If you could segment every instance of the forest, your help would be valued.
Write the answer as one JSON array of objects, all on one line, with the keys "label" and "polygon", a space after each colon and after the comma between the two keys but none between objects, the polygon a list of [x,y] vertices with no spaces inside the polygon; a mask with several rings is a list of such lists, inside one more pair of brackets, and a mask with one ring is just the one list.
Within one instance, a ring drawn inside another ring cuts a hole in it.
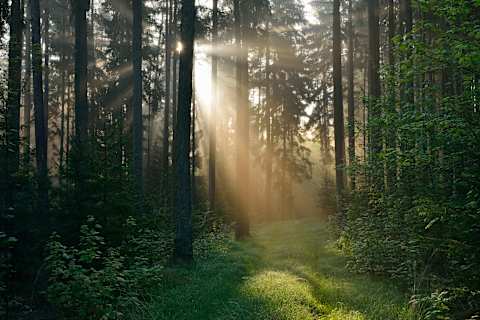
[{"label": "forest", "polygon": [[0,0],[0,318],[5,320],[214,319],[315,320],[480,319],[480,0]]}]

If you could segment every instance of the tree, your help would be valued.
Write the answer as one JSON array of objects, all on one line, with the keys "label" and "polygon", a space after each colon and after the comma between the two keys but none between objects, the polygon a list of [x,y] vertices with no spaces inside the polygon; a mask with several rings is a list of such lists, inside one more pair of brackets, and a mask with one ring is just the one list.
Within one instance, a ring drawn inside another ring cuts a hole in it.
[{"label": "tree", "polygon": [[213,0],[212,19],[212,91],[210,115],[209,138],[209,199],[210,211],[215,211],[215,200],[216,178],[216,110],[218,102],[218,94],[217,90],[218,84],[218,57],[215,51],[218,39],[218,0]]},{"label": "tree", "polygon": [[86,15],[89,9],[89,0],[77,0],[72,7],[74,16],[75,36],[74,59],[75,57],[75,78],[74,82],[75,92],[75,144],[74,167],[76,183],[78,188],[76,193],[79,209],[84,205],[83,197],[87,191],[85,186],[88,167],[87,167],[85,158],[88,158],[87,148],[88,138],[88,116],[87,79],[88,57],[87,34],[87,22]]},{"label": "tree", "polygon": [[265,69],[266,91],[265,95],[266,121],[266,162],[265,167],[266,173],[265,194],[266,200],[265,198],[266,207],[265,205],[266,216],[272,216],[272,175],[273,153],[272,120],[271,90],[270,75],[270,68],[271,70],[270,62],[271,50],[270,31],[271,10],[269,7],[265,33],[266,35],[266,47],[265,56],[266,64]]},{"label": "tree", "polygon": [[133,69],[133,86],[134,84],[132,105],[133,109],[133,165],[135,184],[135,191],[137,195],[137,199],[136,199],[139,210],[143,210],[143,201],[144,196],[143,191],[143,127],[142,104],[143,99],[142,88],[142,36],[143,30],[142,23],[143,17],[142,12],[143,0],[133,0],[133,41],[132,45]]},{"label": "tree", "polygon": [[38,206],[39,216],[43,220],[48,212],[48,178],[47,157],[48,151],[47,122],[43,94],[42,56],[40,18],[40,7],[39,0],[31,0],[30,4],[31,12],[32,44],[32,61],[33,81],[34,103],[35,125],[36,164],[37,166],[38,190],[39,200]]},{"label": "tree", "polygon": [[25,73],[24,96],[24,130],[24,162],[27,167],[30,163],[30,146],[31,142],[30,129],[32,102],[32,56],[31,29],[30,23],[31,19],[30,6],[30,1],[26,1],[26,11],[27,15],[26,19],[25,36],[26,41],[25,50]]},{"label": "tree", "polygon": [[190,263],[193,259],[192,236],[192,215],[190,169],[190,145],[192,90],[193,81],[192,77],[193,71],[194,45],[195,25],[196,13],[194,0],[183,0],[181,11],[181,36],[183,47],[180,58],[179,81],[177,119],[174,142],[174,164],[176,172],[175,197],[175,223],[176,227],[174,251],[174,261]]},{"label": "tree", "polygon": [[[163,146],[162,167],[166,175],[167,171],[168,173],[169,168],[170,124],[170,113],[171,95],[170,97],[171,89],[171,64],[172,42],[172,33],[173,9],[172,0],[168,0],[167,3],[166,34],[165,47],[165,98],[164,121],[163,134]],[[167,176],[164,176],[164,190],[168,184],[167,182],[168,180]]]},{"label": "tree", "polygon": [[342,70],[341,59],[342,42],[341,35],[340,0],[334,0],[333,5],[333,69],[334,91],[334,124],[335,146],[336,181],[337,199],[337,204],[339,212],[343,215],[342,204],[341,198],[344,191],[344,172],[345,158],[344,125],[343,102]]},{"label": "tree", "polygon": [[6,127],[7,149],[7,160],[9,185],[7,198],[7,205],[13,206],[16,175],[19,168],[19,160],[20,142],[19,138],[20,126],[20,109],[21,87],[21,78],[23,34],[23,12],[20,0],[13,0],[11,3],[10,17],[9,21],[10,27],[10,34],[8,60],[8,87],[7,108]]},{"label": "tree", "polygon": [[[354,165],[356,156],[355,143],[355,98],[354,75],[354,40],[353,17],[353,8],[352,4],[353,0],[348,0],[348,20],[347,24],[348,44],[348,60],[347,65],[348,87],[348,139],[349,145],[348,149],[350,166]],[[355,190],[356,182],[355,172],[352,171],[351,176],[351,186],[352,190]]]},{"label": "tree", "polygon": [[236,61],[236,98],[237,102],[236,137],[236,168],[237,186],[238,190],[236,200],[236,227],[235,231],[237,239],[246,238],[249,234],[248,202],[249,180],[249,150],[248,146],[249,138],[249,123],[248,80],[248,49],[246,41],[246,32],[247,24],[242,21],[242,19],[246,20],[246,16],[244,1],[235,0],[234,5],[236,50],[237,54]]},{"label": "tree", "polygon": [[[47,128],[48,126],[48,115],[50,92],[50,25],[51,21],[50,20],[50,15],[49,0],[44,0],[44,7],[42,20],[44,36],[43,39],[43,43],[45,47],[44,54],[44,105],[47,122]],[[48,127],[47,129],[47,136],[48,134]]]}]

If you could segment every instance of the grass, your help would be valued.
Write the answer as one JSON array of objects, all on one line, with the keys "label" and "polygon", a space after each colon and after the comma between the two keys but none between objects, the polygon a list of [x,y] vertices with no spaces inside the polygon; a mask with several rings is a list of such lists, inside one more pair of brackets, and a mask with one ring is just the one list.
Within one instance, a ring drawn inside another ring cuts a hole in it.
[{"label": "grass", "polygon": [[136,310],[133,319],[199,319],[242,319],[300,320],[317,319],[382,320],[413,319],[407,304],[408,297],[392,283],[387,280],[351,273],[345,268],[346,260],[330,243],[326,227],[320,222],[309,219],[296,222],[277,223],[267,226],[260,226],[254,229],[250,240],[240,243],[231,241],[215,248],[212,253],[205,256],[190,268],[167,268],[164,279],[150,299]]}]

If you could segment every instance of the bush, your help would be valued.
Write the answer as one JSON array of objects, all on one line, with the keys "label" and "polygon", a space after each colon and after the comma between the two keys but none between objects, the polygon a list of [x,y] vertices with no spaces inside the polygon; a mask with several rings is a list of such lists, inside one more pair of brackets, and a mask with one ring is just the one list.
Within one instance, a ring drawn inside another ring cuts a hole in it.
[{"label": "bush", "polygon": [[[121,248],[105,248],[104,238],[100,235],[101,226],[95,223],[93,218],[89,216],[87,224],[82,226],[80,240],[78,248],[63,245],[60,238],[57,234],[53,234],[48,245],[47,267],[50,274],[48,292],[48,299],[56,308],[61,319],[121,319],[125,311],[135,306],[152,285],[157,284],[160,280],[163,267],[160,263],[154,264],[148,258],[142,259],[142,252],[137,252],[138,257],[132,260],[121,253]],[[130,241],[136,241],[138,245],[141,245],[136,237],[132,237]]]},{"label": "bush", "polygon": [[465,288],[457,288],[453,289],[438,290],[428,295],[419,295],[413,296],[410,302],[412,306],[416,309],[420,317],[425,320],[448,319],[465,319],[469,320],[480,319],[480,291],[471,291]]}]

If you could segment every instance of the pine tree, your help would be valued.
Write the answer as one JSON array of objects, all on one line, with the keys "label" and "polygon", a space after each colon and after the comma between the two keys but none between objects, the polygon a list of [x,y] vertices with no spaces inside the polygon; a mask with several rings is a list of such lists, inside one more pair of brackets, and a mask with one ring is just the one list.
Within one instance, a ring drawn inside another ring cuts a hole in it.
[{"label": "pine tree", "polygon": [[74,82],[75,90],[75,136],[74,145],[75,149],[74,160],[74,167],[77,190],[76,189],[77,205],[80,210],[85,205],[84,201],[87,192],[86,187],[87,174],[88,166],[86,165],[88,156],[87,146],[88,140],[88,118],[89,110],[87,94],[87,80],[88,58],[87,31],[87,22],[86,15],[89,9],[89,0],[79,0],[74,2],[73,10],[75,33],[75,47],[74,51],[75,63],[75,78]]},{"label": "pine tree", "polygon": [[192,84],[194,49],[195,21],[196,15],[195,4],[195,0],[184,0],[182,4],[181,15],[181,35],[183,47],[180,58],[179,83],[177,117],[176,127],[174,141],[175,145],[174,150],[174,163],[176,175],[175,194],[175,223],[176,227],[174,253],[174,261],[190,263],[193,259],[192,236],[192,215],[190,169],[190,144],[191,124]]},{"label": "pine tree", "polygon": [[212,89],[209,132],[209,201],[210,211],[215,211],[216,172],[216,140],[217,118],[216,116],[218,100],[218,56],[215,50],[218,39],[218,0],[213,0],[212,17]]},{"label": "pine tree", "polygon": [[133,167],[135,183],[135,191],[137,195],[137,206],[139,210],[143,210],[144,205],[143,182],[143,124],[142,103],[143,99],[142,82],[142,40],[143,26],[142,22],[143,18],[143,0],[133,0],[133,41],[132,45],[133,69],[133,101],[132,99],[133,112]]},{"label": "pine tree", "polygon": [[48,185],[47,150],[48,146],[47,127],[47,121],[44,103],[43,90],[42,57],[40,18],[40,7],[39,0],[31,0],[30,5],[31,11],[32,43],[32,61],[33,81],[34,103],[35,127],[35,136],[36,158],[38,185],[38,195],[39,199],[38,208],[40,219],[45,219],[45,216],[48,212],[49,201],[48,192]]},{"label": "pine tree", "polygon": [[341,52],[342,48],[341,33],[340,0],[334,0],[333,7],[333,69],[334,91],[334,124],[335,146],[336,181],[337,199],[337,209],[343,217],[342,202],[342,197],[344,190],[344,174],[345,158],[344,125],[343,102],[342,70],[341,59]]},{"label": "pine tree", "polygon": [[237,191],[236,208],[237,212],[235,233],[238,240],[247,237],[249,233],[248,201],[249,181],[249,151],[248,147],[249,139],[249,120],[248,85],[248,50],[246,38],[246,32],[247,24],[243,21],[246,20],[246,13],[244,1],[234,0],[235,31],[236,51],[237,52],[236,63],[236,99],[237,103],[236,132],[236,163]]},{"label": "pine tree", "polygon": [[11,4],[9,24],[10,28],[9,50],[8,57],[8,86],[7,109],[6,125],[7,153],[8,179],[9,183],[7,201],[7,206],[13,206],[15,194],[15,181],[19,166],[20,141],[19,137],[20,131],[20,114],[21,88],[22,49],[23,43],[23,12],[20,0],[13,0]]}]

